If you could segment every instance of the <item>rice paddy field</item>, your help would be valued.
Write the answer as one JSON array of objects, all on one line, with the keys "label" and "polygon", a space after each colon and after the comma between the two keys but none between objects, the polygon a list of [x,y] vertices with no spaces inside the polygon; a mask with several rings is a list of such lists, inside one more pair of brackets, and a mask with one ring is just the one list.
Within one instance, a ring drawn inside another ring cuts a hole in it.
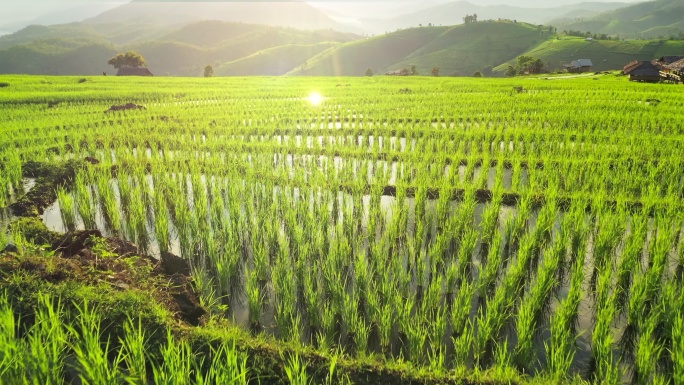
[{"label": "rice paddy field", "polygon": [[[2,209],[0,250],[9,244],[26,245],[26,236],[8,226],[16,214],[8,208],[37,183],[26,170],[34,161],[55,166],[82,159],[70,183],[56,183],[48,206],[33,213],[55,232],[91,229],[135,243],[143,253],[155,256],[172,253],[190,262],[195,286],[211,312],[250,333],[319,352],[333,352],[346,359],[407,365],[409,371],[459,380],[473,373],[489,373],[501,382],[625,384],[684,384],[683,222],[684,218],[684,90],[681,86],[632,84],[623,77],[606,74],[576,79],[481,79],[409,77],[329,78],[92,78],[1,76],[8,87],[0,88],[0,205]],[[104,314],[82,305],[73,320],[60,319],[60,300],[42,298],[29,331],[16,332],[17,312],[8,293],[0,298],[0,378],[21,378],[33,366],[45,369],[51,384],[73,369],[88,383],[242,383],[259,381],[234,346],[224,345],[200,361],[188,345],[170,334],[155,364],[145,360],[144,333],[132,319],[125,324],[126,337],[110,346],[97,338]],[[283,360],[288,374],[283,383],[314,383],[306,377],[306,363],[294,354]],[[163,375],[171,371],[188,382],[168,382]]]}]

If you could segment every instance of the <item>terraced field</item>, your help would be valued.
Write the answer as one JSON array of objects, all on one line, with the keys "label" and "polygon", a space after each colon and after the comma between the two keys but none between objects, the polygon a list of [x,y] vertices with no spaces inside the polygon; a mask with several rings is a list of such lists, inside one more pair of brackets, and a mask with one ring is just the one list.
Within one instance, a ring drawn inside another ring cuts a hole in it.
[{"label": "terraced field", "polygon": [[[196,286],[213,314],[226,317],[255,335],[264,334],[323,352],[335,350],[350,358],[409,363],[412,370],[455,377],[472,371],[497,372],[502,377],[599,383],[684,384],[683,218],[684,95],[678,86],[631,84],[623,77],[603,75],[594,77],[551,81],[540,79],[389,78],[286,78],[146,79],[42,77],[0,77],[9,87],[0,88],[0,207],[5,207],[3,227],[15,216],[39,216],[51,230],[62,232],[90,229],[137,244],[141,253],[157,256],[175,254],[189,262]],[[26,236],[12,229],[0,240],[0,250],[9,242],[24,245]],[[70,167],[73,172],[55,175],[50,167]]]}]

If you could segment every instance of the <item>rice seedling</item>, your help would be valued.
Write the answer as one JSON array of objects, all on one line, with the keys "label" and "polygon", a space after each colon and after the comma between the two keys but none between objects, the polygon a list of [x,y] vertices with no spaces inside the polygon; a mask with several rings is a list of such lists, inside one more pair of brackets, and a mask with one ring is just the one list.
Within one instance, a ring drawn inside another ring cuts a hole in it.
[{"label": "rice seedling", "polygon": [[[397,99],[388,78],[370,84],[348,80],[359,92],[351,96],[332,80],[315,79],[330,102],[313,110],[296,94],[309,92],[312,80],[292,77],[274,80],[268,92],[255,95],[256,79],[228,80],[202,85],[191,79],[158,79],[167,88],[140,93],[105,80],[87,97],[65,84],[59,111],[38,109],[37,96],[22,92],[0,98],[1,102],[0,207],[16,200],[31,159],[56,163],[91,155],[102,162],[78,167],[74,182],[61,184],[56,193],[64,229],[96,228],[138,244],[143,252],[178,253],[190,263],[202,303],[215,315],[237,315],[243,302],[249,312],[243,327],[266,332],[273,323],[276,337],[322,350],[343,349],[351,358],[379,353],[387,360],[407,359],[416,370],[440,371],[449,366],[495,371],[505,378],[520,374],[571,382],[583,373],[597,382],[621,382],[624,370],[638,373],[638,382],[679,381],[681,354],[676,304],[683,276],[681,152],[679,106],[683,96],[656,85],[649,89],[605,77],[589,86],[580,78],[547,83],[532,79],[498,80],[441,79],[439,92],[428,92],[427,79],[406,79],[414,93]],[[77,366],[83,375],[115,379],[151,377],[170,382],[162,372],[173,369],[199,383],[244,382],[244,358],[230,346],[198,355],[170,336],[160,361],[144,367],[145,332],[129,319],[121,353],[101,340],[100,350]],[[149,108],[120,114],[105,124],[91,117],[101,116],[102,104],[134,98]],[[7,330],[4,351],[18,358],[3,366],[11,374],[27,365],[28,341],[14,341]],[[291,382],[311,382],[303,363],[288,355]],[[646,110],[643,101],[654,92],[666,92],[671,101]],[[107,352],[111,358],[102,370],[80,368]],[[12,234],[22,253],[38,251],[21,233]],[[77,343],[66,333],[82,351],[94,344],[94,336]],[[510,93],[518,81],[524,84],[525,93]],[[594,360],[588,374],[583,364],[585,355]],[[45,358],[60,348],[45,344]],[[124,370],[116,372],[112,360],[117,356]],[[180,88],[188,99],[175,98]],[[540,104],[539,96],[555,96]],[[342,380],[331,373],[327,382]]]}]

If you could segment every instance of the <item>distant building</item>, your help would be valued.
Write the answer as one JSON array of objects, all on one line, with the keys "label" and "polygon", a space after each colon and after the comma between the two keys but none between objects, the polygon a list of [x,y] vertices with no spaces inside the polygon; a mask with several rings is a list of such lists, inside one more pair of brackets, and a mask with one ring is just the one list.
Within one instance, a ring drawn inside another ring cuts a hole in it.
[{"label": "distant building", "polygon": [[405,69],[398,70],[386,72],[385,75],[392,76],[408,76],[410,75],[410,71],[409,70],[405,68]]},{"label": "distant building", "polygon": [[565,66],[568,72],[575,73],[582,73],[591,72],[593,64],[590,59],[580,59],[576,60],[573,60],[570,65]]},{"label": "distant building", "polygon": [[123,67],[118,70],[116,77],[117,76],[153,76],[153,75],[149,70],[148,68],[142,67]]},{"label": "distant building", "polygon": [[664,56],[656,60],[657,64],[658,64],[662,66],[666,66],[674,63],[683,59],[684,59],[684,56],[680,55],[675,55],[671,56]]},{"label": "distant building", "polygon": [[684,56],[683,58],[679,60],[665,66],[665,68],[668,72],[673,73],[680,76],[684,76]]},{"label": "distant building", "polygon": [[651,61],[633,61],[624,66],[623,71],[624,75],[629,75],[629,81],[648,82],[654,83],[661,81],[660,66]]}]

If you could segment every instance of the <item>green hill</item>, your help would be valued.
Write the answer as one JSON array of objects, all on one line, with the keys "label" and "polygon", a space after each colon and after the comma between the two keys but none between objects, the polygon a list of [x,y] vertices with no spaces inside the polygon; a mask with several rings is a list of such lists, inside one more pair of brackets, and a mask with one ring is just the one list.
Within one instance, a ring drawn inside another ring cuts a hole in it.
[{"label": "green hill", "polygon": [[[591,59],[593,64],[593,70],[600,71],[620,69],[626,64],[634,60],[650,60],[667,55],[679,55],[684,53],[684,41],[680,40],[600,40],[588,41],[584,38],[568,37],[560,37],[556,39],[552,39],[544,42],[524,54],[541,59],[553,70],[562,69],[564,64],[569,64],[572,60],[581,59]],[[508,65],[514,64],[516,60],[511,60],[496,67],[494,72],[504,72]]]},{"label": "green hill", "polygon": [[504,21],[498,22],[488,21],[448,27],[423,27],[404,30],[368,39],[345,44],[322,53],[289,74],[296,75],[363,75],[367,68],[371,68],[378,72],[385,72],[415,65],[421,73],[429,73],[434,66],[440,67],[442,74],[468,74],[513,58],[549,38],[548,34],[529,24]]},{"label": "green hill", "polygon": [[223,64],[214,70],[217,76],[244,76],[265,75],[276,76],[285,74],[319,53],[339,45],[339,43],[324,42],[322,43],[307,45],[300,45],[292,44],[266,49],[245,57],[229,62]]},{"label": "green hill", "polygon": [[[280,57],[280,66],[268,71],[286,72],[320,52],[336,44],[348,42],[357,39],[357,35],[329,30],[311,31],[252,24],[206,21],[178,27],[141,25],[126,23],[113,23],[98,25],[80,23],[58,26],[32,26],[11,35],[0,37],[0,73],[25,74],[93,75],[116,71],[106,63],[115,53],[135,49],[145,57],[152,72],[158,75],[189,76],[201,76],[204,66],[210,64],[216,67],[254,54],[258,52],[279,47],[312,46],[306,49],[297,48],[289,58],[284,50],[273,58]],[[288,68],[282,69],[284,64],[289,64]]]},{"label": "green hill", "polygon": [[304,75],[327,76],[331,75],[346,76],[363,75],[368,67],[378,71],[390,67],[430,42],[450,28],[448,27],[426,27],[409,29],[353,42],[336,47],[322,53],[312,58],[304,65],[289,73],[293,75]]},{"label": "green hill", "polygon": [[658,0],[641,3],[611,11],[602,13],[595,17],[587,19],[561,20],[552,22],[552,24],[557,25],[559,29],[586,31],[594,33],[602,33],[631,38],[651,38],[675,36],[684,36],[684,2],[680,0]]}]

